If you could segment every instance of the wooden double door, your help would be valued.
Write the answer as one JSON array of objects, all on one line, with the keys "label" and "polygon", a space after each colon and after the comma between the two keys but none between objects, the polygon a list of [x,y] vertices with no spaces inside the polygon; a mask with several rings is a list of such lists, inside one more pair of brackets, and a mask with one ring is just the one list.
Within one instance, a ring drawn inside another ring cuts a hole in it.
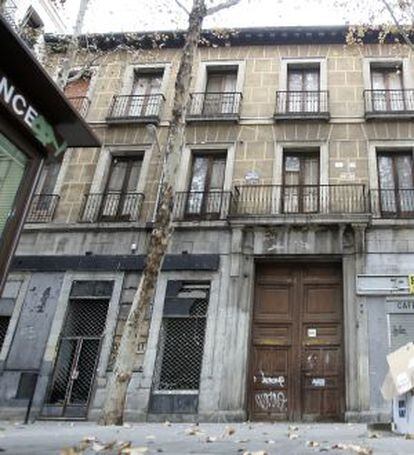
[{"label": "wooden double door", "polygon": [[288,262],[283,264],[258,263],[256,270],[255,298],[252,327],[249,378],[249,419],[254,420],[329,421],[343,419],[345,403],[344,398],[343,321],[342,300],[342,276],[340,264],[322,264],[317,262],[302,264],[292,264]]}]

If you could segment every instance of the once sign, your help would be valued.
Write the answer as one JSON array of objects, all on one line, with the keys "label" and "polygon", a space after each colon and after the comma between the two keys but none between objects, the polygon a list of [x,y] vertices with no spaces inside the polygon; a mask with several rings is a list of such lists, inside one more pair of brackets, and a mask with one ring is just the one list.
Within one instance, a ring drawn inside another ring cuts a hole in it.
[{"label": "once sign", "polygon": [[22,94],[4,74],[0,74],[0,100],[13,116],[19,120],[36,138],[41,144],[56,156],[65,151],[67,147],[67,143],[60,138],[50,124],[46,120],[32,105],[24,94]]}]

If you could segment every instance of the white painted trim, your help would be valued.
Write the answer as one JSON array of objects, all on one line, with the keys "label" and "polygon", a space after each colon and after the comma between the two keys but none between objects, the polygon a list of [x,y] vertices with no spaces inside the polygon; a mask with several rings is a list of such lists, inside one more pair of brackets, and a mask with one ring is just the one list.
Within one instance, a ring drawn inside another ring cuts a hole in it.
[{"label": "white painted trim", "polygon": [[413,89],[413,77],[411,73],[411,67],[409,59],[407,58],[383,57],[380,56],[376,57],[364,57],[362,67],[363,74],[364,88],[368,90],[372,89],[371,78],[371,64],[375,63],[388,64],[392,65],[395,64],[402,64],[403,78],[403,85],[404,89]]},{"label": "white painted trim", "polygon": [[202,150],[208,152],[220,152],[224,151],[226,154],[226,162],[224,182],[223,187],[223,191],[230,191],[232,187],[232,182],[235,158],[235,153],[236,143],[205,143],[203,144],[188,144],[184,147],[178,172],[176,191],[187,191],[189,186],[189,182],[191,175],[192,152]]},{"label": "white painted trim", "polygon": [[272,181],[273,185],[282,185],[283,181],[283,153],[292,149],[298,150],[299,153],[302,149],[305,152],[312,148],[319,148],[319,185],[329,185],[329,146],[328,142],[320,141],[305,141],[307,143],[295,141],[277,141],[274,145],[274,169]]},{"label": "white painted trim", "polygon": [[287,58],[283,57],[281,60],[281,66],[279,76],[279,91],[286,91],[288,84],[288,65],[301,65],[305,66],[311,64],[318,64],[320,69],[320,90],[324,91],[328,90],[328,80],[327,61],[327,57],[315,57],[293,58]]},{"label": "white painted trim", "polygon": [[197,78],[196,76],[194,91],[197,92],[205,92],[207,83],[207,69],[214,69],[214,67],[220,68],[233,67],[237,67],[236,92],[243,92],[243,90],[245,75],[246,61],[236,60],[216,60],[212,61],[200,61],[197,71]]},{"label": "white painted trim", "polygon": [[135,64],[128,65],[124,73],[123,82],[122,84],[121,95],[127,95],[131,94],[133,86],[134,78],[134,74],[142,71],[149,72],[152,70],[157,71],[162,70],[163,74],[160,91],[165,97],[167,93],[168,82],[170,77],[171,69],[171,63],[162,62],[164,63]]}]

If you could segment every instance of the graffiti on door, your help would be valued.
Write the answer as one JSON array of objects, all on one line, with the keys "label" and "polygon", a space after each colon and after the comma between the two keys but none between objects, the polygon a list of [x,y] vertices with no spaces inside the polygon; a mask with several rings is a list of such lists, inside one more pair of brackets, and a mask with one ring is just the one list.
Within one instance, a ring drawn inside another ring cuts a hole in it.
[{"label": "graffiti on door", "polygon": [[287,407],[287,400],[286,396],[284,392],[280,391],[281,392],[262,392],[255,394],[255,401],[257,406],[262,410],[267,411],[273,409],[277,409],[281,412],[286,411]]}]

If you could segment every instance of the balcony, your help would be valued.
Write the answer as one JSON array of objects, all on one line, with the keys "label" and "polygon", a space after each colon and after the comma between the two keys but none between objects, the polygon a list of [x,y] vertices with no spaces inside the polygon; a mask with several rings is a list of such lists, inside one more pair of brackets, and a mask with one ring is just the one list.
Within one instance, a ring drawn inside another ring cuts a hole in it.
[{"label": "balcony", "polygon": [[138,221],[140,215],[144,197],[143,193],[121,193],[111,192],[109,193],[90,193],[85,195],[81,208],[79,222],[91,223],[100,222],[127,222]]},{"label": "balcony", "polygon": [[149,123],[158,124],[160,121],[160,115],[165,99],[164,94],[153,94],[149,95],[118,95],[113,97],[109,111],[106,119],[108,123]]},{"label": "balcony", "polygon": [[186,118],[187,122],[196,121],[223,121],[238,122],[240,117],[240,112],[242,97],[242,93],[238,92],[200,92],[190,94],[191,99],[189,111]]},{"label": "balcony", "polygon": [[77,97],[69,97],[68,100],[72,105],[79,113],[83,118],[85,118],[88,111],[90,105],[90,101],[88,97],[84,96],[81,96]]},{"label": "balcony", "polygon": [[394,219],[405,218],[414,218],[414,188],[408,188],[400,189],[379,189],[370,191],[371,197],[371,206],[373,215],[380,218]]},{"label": "balcony", "polygon": [[46,223],[52,221],[60,198],[60,196],[55,194],[35,194],[32,200],[26,220],[27,223]]},{"label": "balcony", "polygon": [[328,121],[330,117],[329,110],[329,99],[327,91],[278,91],[276,94],[276,111],[274,115],[275,120],[319,120]]},{"label": "balcony", "polygon": [[221,191],[213,191],[207,192],[191,191],[189,192],[176,192],[173,213],[173,219],[176,221],[193,221],[224,220],[228,218],[230,203],[232,197],[231,192]]},{"label": "balcony", "polygon": [[390,120],[395,119],[410,119],[414,118],[414,90],[364,90],[365,116],[366,120],[375,119],[379,120],[384,119]]},{"label": "balcony", "polygon": [[299,218],[303,217],[307,219],[310,217],[320,219],[324,218],[337,220],[358,217],[369,214],[369,205],[365,185],[359,184],[343,185],[252,185],[236,186],[235,189],[230,212],[232,218],[266,218],[285,219],[289,217]]}]

